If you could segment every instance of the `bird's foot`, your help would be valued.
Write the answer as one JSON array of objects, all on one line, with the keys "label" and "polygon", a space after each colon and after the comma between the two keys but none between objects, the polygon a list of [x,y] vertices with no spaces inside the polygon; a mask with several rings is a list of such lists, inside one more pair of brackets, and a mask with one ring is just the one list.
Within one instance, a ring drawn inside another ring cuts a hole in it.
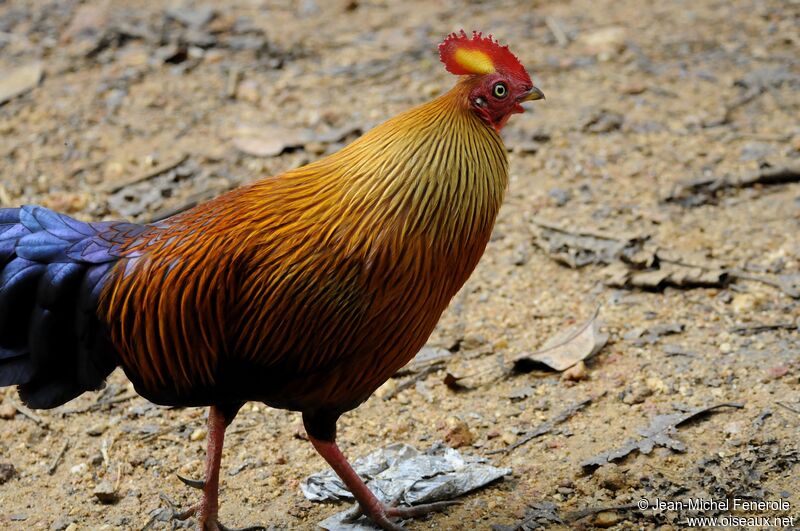
[{"label": "bird's foot", "polygon": [[[171,520],[184,521],[194,516],[198,517],[197,531],[267,531],[267,528],[263,526],[252,526],[241,528],[230,528],[222,524],[218,519],[217,514],[205,514],[204,504],[201,502],[181,511],[167,496],[161,495],[162,499],[168,504],[172,512]],[[188,485],[185,478],[179,478]]]},{"label": "bird's foot", "polygon": [[355,508],[344,519],[344,521],[350,523],[354,522],[364,514],[374,523],[382,529],[386,531],[404,531],[405,529],[402,525],[395,523],[391,518],[398,518],[402,520],[422,517],[429,514],[437,512],[442,512],[447,508],[451,506],[461,504],[457,501],[444,501],[406,507],[400,507],[396,506],[394,501],[391,505],[381,504],[373,510],[365,510],[360,504],[356,504]]}]

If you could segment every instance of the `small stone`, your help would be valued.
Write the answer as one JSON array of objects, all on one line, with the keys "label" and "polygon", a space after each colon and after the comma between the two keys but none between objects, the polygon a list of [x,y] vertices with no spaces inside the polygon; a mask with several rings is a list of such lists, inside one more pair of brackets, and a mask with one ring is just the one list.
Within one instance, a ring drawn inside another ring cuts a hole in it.
[{"label": "small stone", "polygon": [[102,423],[90,427],[86,430],[86,434],[94,437],[102,435],[107,429],[107,425]]},{"label": "small stone", "polygon": [[3,403],[5,404],[0,405],[0,419],[8,420],[14,418],[18,410],[11,404]]},{"label": "small stone", "polygon": [[13,464],[9,463],[0,463],[0,486],[16,476],[17,472]]},{"label": "small stone", "polygon": [[653,395],[654,391],[648,387],[640,386],[635,388],[632,392],[626,394],[626,395],[623,399],[623,403],[630,405],[637,404],[644,402],[647,398]]},{"label": "small stone", "polygon": [[78,475],[78,474],[82,474],[87,470],[88,466],[86,463],[80,463],[70,468],[70,473]]},{"label": "small stone", "polygon": [[767,369],[767,375],[768,379],[772,380],[776,380],[781,378],[789,373],[789,367],[786,365],[777,365],[779,366],[774,366]]},{"label": "small stone", "polygon": [[594,522],[595,526],[603,528],[607,528],[612,526],[616,524],[620,521],[620,517],[615,512],[609,511],[602,511],[595,516]]},{"label": "small stone", "polygon": [[501,435],[501,439],[503,443],[507,446],[509,446],[513,444],[517,441],[517,435],[509,431],[504,431]]},{"label": "small stone", "polygon": [[460,344],[460,350],[473,350],[481,347],[486,344],[487,340],[483,335],[479,334],[467,334],[461,339]]},{"label": "small stone", "polygon": [[311,141],[305,144],[305,150],[309,153],[316,155],[321,155],[325,152],[327,148],[325,144],[321,142],[317,141]]},{"label": "small stone", "polygon": [[648,377],[645,382],[648,388],[654,393],[666,393],[669,389],[667,385],[660,378],[654,377]]},{"label": "small stone", "polygon": [[207,434],[207,429],[204,427],[199,427],[194,430],[190,435],[190,441],[199,441],[204,440]]},{"label": "small stone", "polygon": [[584,362],[580,361],[562,373],[562,380],[575,381],[579,381],[584,380],[588,378],[588,372]]},{"label": "small stone", "polygon": [[444,436],[444,440],[451,448],[458,448],[471,445],[474,441],[474,436],[465,422],[457,417],[449,417],[446,422],[446,430]]},{"label": "small stone", "polygon": [[597,469],[594,475],[594,479],[604,488],[614,492],[626,488],[628,485],[628,480],[625,471],[620,469],[619,466],[613,464],[609,464]]},{"label": "small stone", "polygon": [[746,314],[751,313],[760,309],[765,305],[766,302],[765,297],[750,293],[738,293],[732,297],[731,307],[736,314]]},{"label": "small stone", "polygon": [[113,486],[110,482],[106,481],[101,481],[95,488],[93,492],[94,496],[103,504],[111,504],[118,500],[118,496]]},{"label": "small stone", "polygon": [[243,80],[238,86],[236,90],[236,97],[238,100],[245,101],[255,104],[259,103],[261,99],[261,95],[258,84],[253,80]]},{"label": "small stone", "polygon": [[74,524],[73,519],[67,516],[63,516],[54,521],[50,526],[49,531],[64,531],[72,524]]},{"label": "small stone", "polygon": [[579,39],[584,46],[587,52],[597,56],[602,61],[606,61],[618,54],[626,47],[626,32],[624,28],[619,26],[611,26],[583,34]]},{"label": "small stone", "polygon": [[725,342],[725,343],[720,344],[719,348],[721,353],[723,354],[727,354],[731,352],[732,351],[732,347],[730,343]]},{"label": "small stone", "polygon": [[78,531],[78,526],[76,523],[72,522],[63,530],[66,531]]}]

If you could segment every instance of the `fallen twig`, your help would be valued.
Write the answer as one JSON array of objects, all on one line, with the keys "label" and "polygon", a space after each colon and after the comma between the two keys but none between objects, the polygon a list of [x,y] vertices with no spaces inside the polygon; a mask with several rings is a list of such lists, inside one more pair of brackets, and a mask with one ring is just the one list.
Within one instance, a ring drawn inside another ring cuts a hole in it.
[{"label": "fallen twig", "polygon": [[38,425],[42,427],[46,427],[49,425],[48,422],[32,412],[29,408],[11,399],[8,399],[11,403],[17,410],[21,414],[33,421]]},{"label": "fallen twig", "polygon": [[170,160],[131,178],[120,181],[112,182],[105,186],[103,191],[107,193],[115,193],[128,186],[157,177],[183,164],[189,158],[188,154],[184,153]]},{"label": "fallen twig", "polygon": [[777,330],[789,330],[800,331],[800,326],[796,323],[787,322],[789,323],[764,324],[745,326],[732,327],[731,332],[743,335],[757,334],[759,333]]},{"label": "fallen twig", "polygon": [[119,403],[127,401],[137,397],[136,393],[132,393],[106,400],[102,400],[90,405],[61,412],[64,415],[69,415],[83,413],[102,409],[105,406]]},{"label": "fallen twig", "polygon": [[559,20],[553,17],[545,17],[545,23],[548,28],[551,32],[556,41],[559,46],[564,47],[569,44],[569,38],[566,33],[562,25]]},{"label": "fallen twig", "polygon": [[800,414],[800,409],[797,409],[782,402],[776,402],[776,404],[794,413],[799,414]]},{"label": "fallen twig", "polygon": [[69,445],[69,441],[65,440],[60,450],[51,463],[48,468],[47,471],[49,475],[53,474],[57,468]]},{"label": "fallen twig", "polygon": [[500,453],[507,453],[515,449],[540,436],[550,432],[556,426],[564,422],[570,418],[576,413],[592,402],[592,398],[589,398],[574,404],[566,408],[554,417],[522,435],[516,442],[504,448],[493,450],[486,453],[489,455]]},{"label": "fallen twig", "polygon": [[189,424],[194,422],[185,422],[177,425],[164,428],[156,432],[146,434],[141,436],[140,439],[142,441],[146,441],[157,438],[163,435],[176,431],[185,429]]},{"label": "fallen twig", "polygon": [[634,503],[630,504],[611,506],[606,506],[586,508],[572,512],[566,516],[566,520],[570,522],[574,522],[576,521],[592,515],[607,511],[626,511],[633,510],[640,511],[638,505]]},{"label": "fallen twig", "polygon": [[759,275],[752,274],[739,270],[732,270],[728,271],[730,277],[744,280],[749,280],[759,282],[776,288],[793,298],[800,298],[800,288],[795,287],[794,284],[779,279],[775,279]]},{"label": "fallen twig", "polygon": [[234,183],[227,186],[205,190],[191,195],[184,201],[178,205],[162,209],[156,212],[149,217],[149,223],[157,222],[181,213],[192,208],[197,205],[213,198],[237,187],[240,183]]},{"label": "fallen twig", "polygon": [[443,368],[445,363],[439,362],[425,367],[405,380],[399,383],[392,389],[383,395],[382,399],[385,401],[392,398],[404,390],[412,387],[418,382],[424,380],[429,375]]}]

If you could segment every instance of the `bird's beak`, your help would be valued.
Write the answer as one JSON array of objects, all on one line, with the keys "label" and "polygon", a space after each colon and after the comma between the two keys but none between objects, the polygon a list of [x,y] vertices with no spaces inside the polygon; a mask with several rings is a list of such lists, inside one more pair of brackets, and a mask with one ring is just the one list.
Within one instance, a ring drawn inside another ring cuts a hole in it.
[{"label": "bird's beak", "polygon": [[526,95],[519,99],[520,102],[534,101],[536,100],[545,99],[544,93],[537,87],[533,86],[530,90]]}]

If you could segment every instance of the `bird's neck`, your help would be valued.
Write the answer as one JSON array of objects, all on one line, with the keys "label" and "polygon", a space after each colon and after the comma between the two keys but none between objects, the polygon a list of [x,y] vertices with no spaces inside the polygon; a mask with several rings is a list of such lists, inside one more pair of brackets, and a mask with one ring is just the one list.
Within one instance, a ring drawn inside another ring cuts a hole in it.
[{"label": "bird's neck", "polygon": [[419,234],[455,247],[466,244],[473,238],[488,238],[507,186],[507,161],[505,148],[499,135],[471,111],[468,104],[469,80],[463,80],[450,91],[434,100],[403,113],[375,128],[336,155],[320,162],[321,166],[331,165],[342,178],[342,203],[350,213],[376,218],[365,222],[365,228],[385,225],[387,221],[394,224],[394,228],[408,234]]}]

